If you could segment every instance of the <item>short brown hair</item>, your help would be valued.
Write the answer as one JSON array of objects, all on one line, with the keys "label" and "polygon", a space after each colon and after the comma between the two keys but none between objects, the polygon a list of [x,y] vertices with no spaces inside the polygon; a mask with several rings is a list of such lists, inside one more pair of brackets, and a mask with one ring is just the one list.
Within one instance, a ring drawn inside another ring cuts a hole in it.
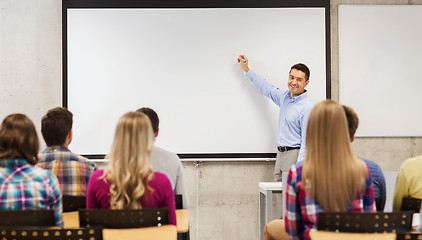
[{"label": "short brown hair", "polygon": [[304,64],[302,63],[298,63],[296,64],[291,67],[290,71],[290,73],[292,69],[297,69],[295,70],[302,71],[304,74],[305,72],[305,81],[308,81],[310,77],[310,72],[309,68]]},{"label": "short brown hair", "polygon": [[146,107],[142,107],[137,110],[137,112],[144,113],[146,115],[147,115],[151,122],[154,133],[156,133],[158,132],[159,124],[159,118],[157,114],[153,109]]},{"label": "short brown hair", "polygon": [[57,108],[50,109],[47,113],[42,119],[41,130],[43,137],[48,147],[49,146],[59,145],[63,145],[69,132],[72,128],[73,122],[73,114],[65,108],[59,107],[55,107]]},{"label": "short brown hair", "polygon": [[352,140],[354,136],[359,124],[359,120],[357,115],[355,111],[350,107],[343,105],[343,108],[345,112],[347,120],[349,131],[350,140],[351,138]]},{"label": "short brown hair", "polygon": [[11,114],[4,119],[0,127],[0,160],[17,159],[25,159],[29,164],[35,165],[38,161],[39,142],[35,127],[33,123],[26,115],[22,114]]}]

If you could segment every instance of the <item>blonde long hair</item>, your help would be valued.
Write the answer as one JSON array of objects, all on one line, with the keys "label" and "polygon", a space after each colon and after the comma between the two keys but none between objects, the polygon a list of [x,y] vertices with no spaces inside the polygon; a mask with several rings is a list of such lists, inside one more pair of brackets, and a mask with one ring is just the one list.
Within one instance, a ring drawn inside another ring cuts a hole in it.
[{"label": "blonde long hair", "polygon": [[341,105],[331,100],[327,100],[318,104],[313,108],[308,121],[306,141],[306,155],[304,160],[302,177],[306,191],[310,191],[311,195],[325,211],[346,211],[347,206],[359,193],[363,192],[367,175],[367,168],[363,161],[357,158],[353,153],[351,149],[347,122],[344,110]]},{"label": "blonde long hair", "polygon": [[110,191],[111,196],[110,201],[110,209],[138,209],[142,208],[140,200],[144,195],[147,189],[151,190],[148,185],[154,176],[150,163],[150,157],[153,146],[154,136],[149,118],[144,113],[134,112],[128,112],[121,117],[117,125],[111,150],[108,156],[110,161],[104,173],[103,177],[108,179],[111,182]]}]

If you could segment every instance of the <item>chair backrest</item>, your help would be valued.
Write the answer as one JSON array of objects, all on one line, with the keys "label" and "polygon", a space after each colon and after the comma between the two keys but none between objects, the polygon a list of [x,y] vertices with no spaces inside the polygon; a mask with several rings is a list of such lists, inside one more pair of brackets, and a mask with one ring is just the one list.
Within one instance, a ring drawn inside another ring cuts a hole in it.
[{"label": "chair backrest", "polygon": [[420,212],[421,202],[422,200],[420,199],[408,197],[404,197],[402,200],[401,211],[405,211]]},{"label": "chair backrest", "polygon": [[176,194],[175,197],[175,203],[176,209],[183,209],[183,196],[180,194]]},{"label": "chair backrest", "polygon": [[30,227],[32,228],[24,228],[10,227],[6,228],[0,227],[0,239],[15,240],[40,240],[38,239],[48,240],[103,240],[102,232],[102,228],[97,227],[93,228],[66,229],[45,229]]},{"label": "chair backrest", "polygon": [[155,226],[159,226],[169,224],[168,208],[156,208],[154,209],[133,209],[121,210],[99,209],[79,209],[79,221],[81,227],[86,226],[102,226],[105,228],[134,228]]},{"label": "chair backrest", "polygon": [[86,207],[86,197],[84,196],[63,196],[63,212],[69,212],[76,211],[79,209],[85,209]]},{"label": "chair backrest", "polygon": [[376,198],[374,199],[375,201],[376,210],[379,212],[381,212],[384,210],[382,209],[381,208],[381,199],[380,198]]},{"label": "chair backrest", "polygon": [[396,240],[421,240],[422,238],[422,233],[401,233],[397,234]]},{"label": "chair backrest", "polygon": [[56,225],[55,221],[54,210],[0,210],[0,226],[54,226]]},{"label": "chair backrest", "polygon": [[410,212],[377,213],[361,212],[338,212],[336,213],[319,213],[317,225],[318,230],[330,231],[347,232],[373,233],[374,232],[407,232],[411,230],[412,218],[412,213]]}]

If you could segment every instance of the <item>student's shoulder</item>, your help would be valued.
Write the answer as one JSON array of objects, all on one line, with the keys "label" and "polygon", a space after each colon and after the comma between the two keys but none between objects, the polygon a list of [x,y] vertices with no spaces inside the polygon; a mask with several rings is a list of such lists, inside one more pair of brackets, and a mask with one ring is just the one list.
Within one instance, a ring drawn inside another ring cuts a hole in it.
[{"label": "student's shoulder", "polygon": [[158,186],[165,185],[169,185],[171,188],[171,184],[169,179],[164,173],[158,172],[157,171],[153,173],[154,175],[153,179],[151,180],[150,185],[154,185]]}]

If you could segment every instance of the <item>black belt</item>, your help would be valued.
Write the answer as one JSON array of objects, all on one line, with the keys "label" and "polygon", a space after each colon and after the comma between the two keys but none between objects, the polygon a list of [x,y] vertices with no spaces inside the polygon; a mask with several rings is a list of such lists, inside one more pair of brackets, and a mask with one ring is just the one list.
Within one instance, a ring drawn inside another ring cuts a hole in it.
[{"label": "black belt", "polygon": [[300,147],[292,147],[278,146],[277,148],[279,152],[283,152],[295,149],[300,149]]}]

